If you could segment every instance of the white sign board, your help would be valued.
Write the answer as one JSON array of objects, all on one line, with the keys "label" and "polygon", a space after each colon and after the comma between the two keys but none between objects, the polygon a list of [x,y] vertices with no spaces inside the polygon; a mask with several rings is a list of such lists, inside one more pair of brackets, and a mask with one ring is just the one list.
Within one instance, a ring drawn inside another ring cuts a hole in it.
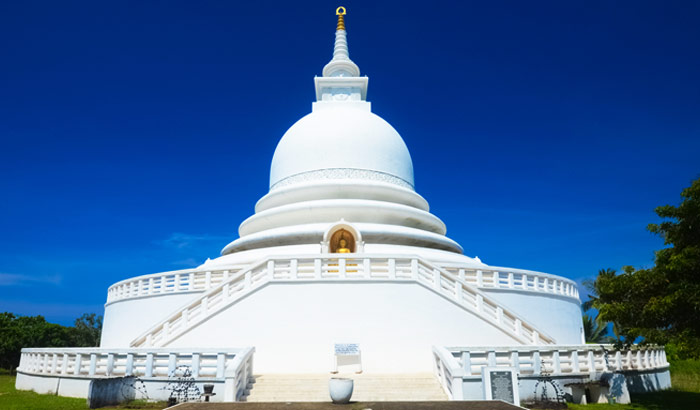
[{"label": "white sign board", "polygon": [[333,366],[332,373],[339,373],[339,367],[344,369],[344,371],[353,371],[360,374],[362,371],[360,346],[356,343],[336,343],[334,345]]},{"label": "white sign board", "polygon": [[349,355],[355,356],[360,354],[359,344],[351,343],[345,344],[335,344],[335,354],[344,356]]},{"label": "white sign board", "polygon": [[482,367],[482,383],[485,400],[501,400],[518,406],[520,405],[518,384],[517,375],[517,370],[512,367],[487,367]]}]

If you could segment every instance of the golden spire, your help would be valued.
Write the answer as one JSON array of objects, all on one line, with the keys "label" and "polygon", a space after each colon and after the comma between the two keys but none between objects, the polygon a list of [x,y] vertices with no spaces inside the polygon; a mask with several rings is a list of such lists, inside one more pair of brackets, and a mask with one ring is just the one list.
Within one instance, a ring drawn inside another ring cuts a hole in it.
[{"label": "golden spire", "polygon": [[336,9],[336,15],[338,16],[337,31],[341,30],[345,30],[344,17],[346,13],[346,11],[345,7],[341,6]]}]

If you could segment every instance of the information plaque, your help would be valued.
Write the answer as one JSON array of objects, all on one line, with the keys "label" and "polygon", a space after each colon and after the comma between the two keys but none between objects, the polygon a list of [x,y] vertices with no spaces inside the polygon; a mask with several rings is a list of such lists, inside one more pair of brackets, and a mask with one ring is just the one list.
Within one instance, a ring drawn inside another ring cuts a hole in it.
[{"label": "information plaque", "polygon": [[334,356],[332,373],[337,373],[342,369],[344,371],[350,371],[358,373],[362,372],[360,344],[356,343],[334,343]]},{"label": "information plaque", "polygon": [[482,382],[485,400],[499,400],[516,405],[520,405],[517,378],[517,373],[515,368],[507,367],[482,367]]},{"label": "information plaque", "polygon": [[344,356],[349,355],[360,355],[359,344],[351,343],[347,343],[345,344],[335,344],[335,354]]}]

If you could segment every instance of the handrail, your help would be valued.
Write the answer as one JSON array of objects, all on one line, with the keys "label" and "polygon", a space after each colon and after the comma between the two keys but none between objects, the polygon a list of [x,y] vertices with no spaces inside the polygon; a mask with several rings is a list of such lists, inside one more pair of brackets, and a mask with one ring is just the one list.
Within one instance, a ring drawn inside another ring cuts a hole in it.
[{"label": "handrail", "polygon": [[101,377],[134,376],[146,378],[172,376],[179,364],[186,364],[192,372],[193,377],[202,378],[222,379],[226,377],[225,372],[230,366],[235,358],[240,355],[247,357],[253,354],[254,348],[212,348],[190,349],[176,348],[122,349],[100,348],[22,348],[18,372],[45,375],[59,375],[90,378]]},{"label": "handrail", "polygon": [[518,346],[450,347],[444,348],[449,352],[453,359],[452,363],[459,363],[464,377],[480,377],[482,366],[502,366],[515,367],[521,376],[536,376],[545,372],[553,376],[570,375],[591,375],[607,371],[648,370],[668,368],[669,364],[663,347],[635,348],[624,350],[615,350],[614,345],[580,345],[550,346]]},{"label": "handrail", "polygon": [[189,269],[164,272],[140,276],[120,281],[108,287],[107,304],[121,300],[140,297],[180,292],[198,292],[205,291],[220,284],[234,274],[241,270],[245,266],[230,266],[225,269]]},{"label": "handrail", "polygon": [[382,255],[322,254],[299,258],[271,257],[239,272],[180,308],[136,338],[130,344],[135,347],[148,346],[163,346],[186,332],[190,328],[233,303],[241,297],[270,282],[305,281],[372,280],[415,282],[460,305],[524,344],[555,343],[554,339],[538,329],[476,288],[448,272],[416,256],[396,257]]},{"label": "handrail", "polygon": [[[235,265],[224,268],[210,269],[205,267],[157,273],[139,276],[123,280],[112,285],[108,288],[107,304],[126,299],[182,292],[205,292],[221,283],[250,265]],[[564,297],[568,297],[580,301],[577,283],[569,279],[544,273],[519,269],[495,267],[491,266],[478,267],[461,263],[453,263],[431,262],[469,284],[480,289],[496,289],[556,294]],[[317,257],[321,255],[300,255],[296,258]],[[386,255],[385,257],[395,257],[398,255]],[[286,259],[295,259],[287,255]],[[354,255],[359,257],[364,255]]]},{"label": "handrail", "polygon": [[524,270],[492,267],[478,268],[456,264],[439,264],[442,268],[455,275],[472,285],[481,288],[496,288],[501,289],[551,293],[580,300],[577,284],[571,280],[553,275],[537,272]]}]

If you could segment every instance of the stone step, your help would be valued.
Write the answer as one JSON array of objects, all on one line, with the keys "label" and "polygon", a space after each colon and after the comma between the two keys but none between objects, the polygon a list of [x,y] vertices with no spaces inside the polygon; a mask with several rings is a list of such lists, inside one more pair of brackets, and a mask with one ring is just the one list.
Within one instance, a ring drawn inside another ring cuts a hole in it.
[{"label": "stone step", "polygon": [[328,383],[331,377],[346,377],[354,379],[353,401],[440,401],[447,400],[447,396],[433,375],[429,373],[420,374],[349,374],[345,375],[319,374],[269,374],[256,376],[250,394],[246,400],[252,402],[301,402],[306,401],[329,402]]}]

